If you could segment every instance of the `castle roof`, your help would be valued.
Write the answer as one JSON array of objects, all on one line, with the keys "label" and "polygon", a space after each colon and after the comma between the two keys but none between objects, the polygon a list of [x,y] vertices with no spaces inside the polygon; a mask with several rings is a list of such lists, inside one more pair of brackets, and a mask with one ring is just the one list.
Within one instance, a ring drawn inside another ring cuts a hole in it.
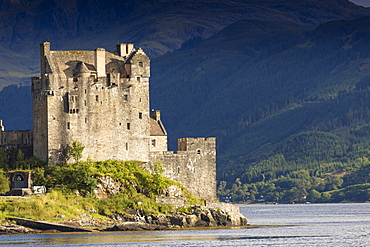
[{"label": "castle roof", "polygon": [[155,120],[156,119],[150,118],[150,136],[166,136],[167,134],[163,126],[160,122]]},{"label": "castle roof", "polygon": [[[73,77],[77,72],[82,73],[93,72],[97,72],[95,65],[95,51],[50,51],[50,54],[46,56],[47,58],[49,69],[51,73],[57,73],[62,76],[69,77]],[[107,73],[114,71],[123,74],[124,72],[124,65],[128,59],[118,56],[115,52],[105,51],[106,62],[105,64]]]},{"label": "castle roof", "polygon": [[90,73],[90,70],[89,70],[84,62],[78,62],[75,68],[75,74],[77,75],[83,73]]}]

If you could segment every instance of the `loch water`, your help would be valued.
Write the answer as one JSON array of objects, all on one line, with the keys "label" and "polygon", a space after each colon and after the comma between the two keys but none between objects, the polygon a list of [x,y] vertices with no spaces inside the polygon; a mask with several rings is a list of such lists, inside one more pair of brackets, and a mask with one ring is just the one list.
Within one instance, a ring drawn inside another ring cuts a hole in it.
[{"label": "loch water", "polygon": [[70,233],[27,235],[6,235],[0,236],[0,245],[9,246],[182,246],[186,247],[193,246],[291,246],[370,246],[370,203],[356,204],[303,204],[281,205],[240,205],[241,212],[248,218],[250,224],[260,227],[238,227],[218,229],[208,229],[139,232]]}]

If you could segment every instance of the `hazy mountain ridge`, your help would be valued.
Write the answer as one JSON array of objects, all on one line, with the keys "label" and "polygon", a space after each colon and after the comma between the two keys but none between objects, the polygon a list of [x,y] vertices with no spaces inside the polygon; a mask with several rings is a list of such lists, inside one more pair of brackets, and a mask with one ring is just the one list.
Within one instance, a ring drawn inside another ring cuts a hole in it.
[{"label": "hazy mountain ridge", "polygon": [[[241,19],[268,19],[292,21],[299,23],[317,24],[336,19],[350,19],[370,15],[370,10],[355,5],[345,0],[335,1],[312,1],[306,0],[298,2],[294,1],[277,1],[273,0],[265,1],[240,0],[236,1],[226,0],[211,1],[207,0],[197,1],[193,0],[169,1],[138,0],[120,1],[111,0],[101,1],[91,0],[87,1],[77,0],[56,1],[50,0],[39,0],[35,1],[27,0],[1,0],[0,5],[0,48],[4,54],[0,60],[0,71],[7,71],[12,74],[0,79],[0,87],[10,84],[19,84],[24,77],[23,82],[37,71],[38,57],[38,44],[44,41],[50,41],[53,49],[93,49],[102,46],[108,49],[114,49],[115,44],[122,42],[132,42],[144,48],[152,57],[161,55],[179,48],[183,42],[197,36],[208,38],[230,24]],[[13,56],[14,52],[21,57]]]}]

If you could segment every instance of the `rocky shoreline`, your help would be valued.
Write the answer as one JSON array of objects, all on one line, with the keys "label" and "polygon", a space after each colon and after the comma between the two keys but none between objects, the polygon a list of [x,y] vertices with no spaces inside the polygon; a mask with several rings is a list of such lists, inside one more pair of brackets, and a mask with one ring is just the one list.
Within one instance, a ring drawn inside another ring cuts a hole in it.
[{"label": "rocky shoreline", "polygon": [[[13,217],[12,223],[0,225],[0,234],[37,234],[49,232],[60,232],[60,226],[67,226],[72,229],[89,227],[97,229],[99,231],[136,231],[163,230],[181,228],[206,227],[235,226],[243,226],[248,224],[247,219],[239,211],[239,207],[230,204],[215,202],[205,206],[190,206],[186,208],[186,212],[181,213],[177,212],[165,215],[141,215],[140,210],[124,215],[115,214],[110,216],[111,220],[94,219],[91,215],[84,213],[77,219],[63,221],[57,224],[46,222],[21,219],[17,220]],[[18,224],[12,224],[15,220]]]}]

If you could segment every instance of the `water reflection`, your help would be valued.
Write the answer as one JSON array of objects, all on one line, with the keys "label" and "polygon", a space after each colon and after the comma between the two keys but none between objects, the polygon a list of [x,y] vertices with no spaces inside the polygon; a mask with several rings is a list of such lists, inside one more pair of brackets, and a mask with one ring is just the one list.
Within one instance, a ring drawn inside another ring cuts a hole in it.
[{"label": "water reflection", "polygon": [[158,231],[144,232],[117,232],[57,234],[23,235],[0,236],[0,245],[13,246],[118,246],[126,245],[145,246],[252,246],[265,246],[269,245],[294,246],[370,246],[370,204],[312,204],[310,205],[255,205],[241,206],[242,213],[247,216],[251,224],[262,225],[280,225],[280,227],[252,227],[214,228],[210,230],[199,229],[191,230]]}]

